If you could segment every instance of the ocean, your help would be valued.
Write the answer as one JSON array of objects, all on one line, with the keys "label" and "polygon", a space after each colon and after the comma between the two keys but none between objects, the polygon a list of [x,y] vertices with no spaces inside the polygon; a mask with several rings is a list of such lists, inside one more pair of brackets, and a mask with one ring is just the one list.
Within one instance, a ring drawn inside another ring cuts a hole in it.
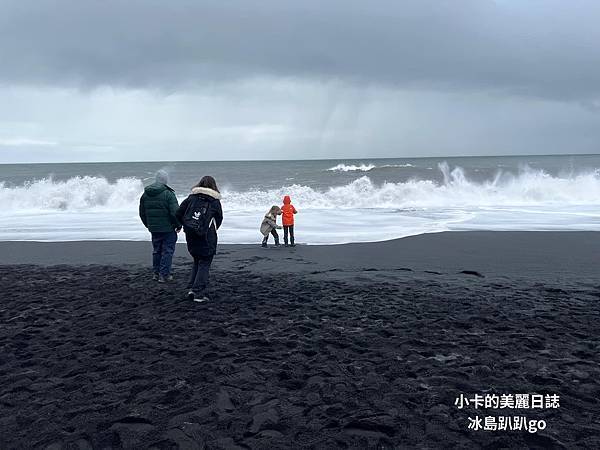
[{"label": "ocean", "polygon": [[221,243],[260,243],[259,224],[270,205],[281,205],[283,195],[289,194],[299,212],[296,218],[296,233],[298,244],[327,244],[378,241],[440,231],[489,230],[600,230],[600,155],[577,155],[573,156],[532,156],[281,161],[204,162],[59,163],[55,164],[0,164],[0,240],[60,241],[117,239],[124,240],[149,240],[149,234],[138,219],[138,202],[144,186],[152,182],[155,172],[162,168],[168,171],[178,198],[184,199],[192,186],[204,175],[214,175],[223,195],[224,222],[219,234]]}]

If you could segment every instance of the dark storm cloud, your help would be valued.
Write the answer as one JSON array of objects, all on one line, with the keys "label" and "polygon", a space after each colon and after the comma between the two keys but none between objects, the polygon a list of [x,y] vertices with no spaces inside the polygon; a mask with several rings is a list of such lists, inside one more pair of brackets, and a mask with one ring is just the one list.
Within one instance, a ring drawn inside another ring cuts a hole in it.
[{"label": "dark storm cloud", "polygon": [[227,80],[266,76],[341,80],[363,84],[386,85],[405,89],[480,90],[564,100],[576,100],[595,106],[600,92],[600,1],[517,0],[405,0],[357,1],[353,0],[303,1],[262,0],[221,0],[217,1],[155,0],[92,1],[74,0],[3,0],[0,4],[0,83],[92,87],[105,85],[178,91],[194,85],[205,87]]}]

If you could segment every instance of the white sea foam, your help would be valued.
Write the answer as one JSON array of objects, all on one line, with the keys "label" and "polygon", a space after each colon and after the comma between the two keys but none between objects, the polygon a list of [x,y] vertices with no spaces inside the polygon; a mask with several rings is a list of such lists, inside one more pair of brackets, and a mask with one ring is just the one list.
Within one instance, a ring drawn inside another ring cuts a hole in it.
[{"label": "white sea foam", "polygon": [[[460,167],[451,168],[446,164],[440,164],[443,182],[413,179],[404,182],[376,184],[366,174],[347,184],[320,190],[300,184],[293,184],[276,189],[236,191],[224,188],[222,202],[226,217],[221,234],[222,242],[254,242],[262,215],[270,205],[279,203],[283,196],[289,194],[300,212],[298,219],[303,241],[314,243],[332,243],[388,239],[427,232],[457,229],[526,230],[554,229],[575,230],[600,230],[600,173],[594,170],[560,177],[550,175],[544,171],[525,168],[516,174],[498,172],[495,178],[480,182],[469,179]],[[125,178],[112,182],[100,177],[75,177],[64,181],[43,179],[12,187],[0,183],[0,240],[146,239],[148,235],[137,217],[138,200],[143,190],[142,180]]]},{"label": "white sea foam", "polygon": [[328,171],[339,172],[348,172],[359,171],[366,172],[371,170],[375,168],[376,166],[372,164],[362,164],[358,166],[356,165],[346,165],[342,163],[328,169]]},{"label": "white sea foam", "polygon": [[71,178],[65,181],[56,181],[51,178],[32,181],[16,187],[7,187],[5,183],[0,183],[0,204],[4,211],[19,212],[35,210],[61,210],[65,211],[100,210],[117,210],[130,209],[132,205],[139,200],[139,196],[143,189],[142,181],[134,178],[122,178],[111,184],[106,178],[85,176]]},{"label": "white sea foam", "polygon": [[405,163],[407,164],[392,164],[384,165],[376,167],[377,168],[406,168],[415,167],[415,166],[409,163]]},{"label": "white sea foam", "polygon": [[362,164],[358,166],[356,165],[347,165],[342,163],[328,169],[328,171],[339,172],[353,172],[357,171],[362,172],[367,172],[378,169],[401,168],[405,168],[414,167],[411,163],[401,164],[389,164],[385,165],[377,166],[373,164]]},{"label": "white sea foam", "polygon": [[[600,172],[596,171],[577,174],[567,177],[554,177],[543,171],[526,168],[517,174],[499,172],[494,178],[483,182],[469,180],[460,167],[452,169],[443,163],[440,167],[443,177],[443,182],[416,179],[398,183],[386,182],[378,185],[365,175],[347,184],[319,190],[300,184],[293,184],[276,189],[264,190],[254,189],[243,191],[223,190],[223,205],[226,210],[262,210],[272,204],[280,201],[284,195],[291,195],[294,203],[305,209],[336,209],[385,208],[389,209],[463,207],[577,205],[600,205]],[[116,210],[129,210],[136,207],[143,189],[142,181],[134,178],[123,178],[111,183],[105,177],[73,177],[65,181],[56,181],[50,178],[34,181],[21,186],[9,187],[0,182],[0,204],[4,213],[37,210],[53,211]]]},{"label": "white sea foam", "polygon": [[461,168],[450,169],[447,165],[442,165],[440,169],[444,178],[442,184],[432,180],[413,180],[397,183],[387,182],[377,186],[368,176],[363,176],[345,185],[332,187],[324,191],[319,191],[303,185],[293,185],[269,191],[254,190],[242,192],[226,192],[224,198],[228,208],[245,210],[259,208],[277,201],[284,195],[291,194],[294,202],[304,208],[332,209],[381,208],[396,209],[467,207],[574,205],[600,205],[600,172],[583,173],[566,178],[553,177],[542,171],[526,169],[517,175],[506,173],[498,173],[494,179],[482,182],[476,182],[468,179]]}]

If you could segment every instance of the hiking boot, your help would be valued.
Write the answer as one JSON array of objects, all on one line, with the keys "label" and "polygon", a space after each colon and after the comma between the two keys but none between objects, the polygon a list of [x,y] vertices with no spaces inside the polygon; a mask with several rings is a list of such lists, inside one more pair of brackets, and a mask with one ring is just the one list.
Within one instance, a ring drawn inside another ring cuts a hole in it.
[{"label": "hiking boot", "polygon": [[296,245],[297,244],[293,243],[289,246],[291,247],[295,247]]},{"label": "hiking boot", "polygon": [[263,242],[261,246],[263,248],[267,248],[268,246],[266,242]]},{"label": "hiking boot", "polygon": [[188,300],[192,300],[192,302],[195,298],[195,295],[193,291],[191,290],[187,293],[186,297]]}]

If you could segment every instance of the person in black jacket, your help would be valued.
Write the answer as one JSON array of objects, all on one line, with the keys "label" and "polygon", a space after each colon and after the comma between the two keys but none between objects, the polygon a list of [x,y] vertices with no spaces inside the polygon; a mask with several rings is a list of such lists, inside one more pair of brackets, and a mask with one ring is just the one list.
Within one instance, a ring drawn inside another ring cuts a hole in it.
[{"label": "person in black jacket", "polygon": [[[188,299],[201,302],[210,300],[207,294],[210,267],[217,248],[217,230],[221,225],[223,218],[222,208],[220,200],[221,196],[214,178],[210,176],[204,176],[192,190],[190,195],[182,202],[176,213],[177,218],[184,226],[188,250],[194,261],[192,271],[188,285]],[[193,230],[186,226],[186,213],[189,208],[198,208],[206,214],[205,220],[208,227],[206,234],[200,235]]]}]

